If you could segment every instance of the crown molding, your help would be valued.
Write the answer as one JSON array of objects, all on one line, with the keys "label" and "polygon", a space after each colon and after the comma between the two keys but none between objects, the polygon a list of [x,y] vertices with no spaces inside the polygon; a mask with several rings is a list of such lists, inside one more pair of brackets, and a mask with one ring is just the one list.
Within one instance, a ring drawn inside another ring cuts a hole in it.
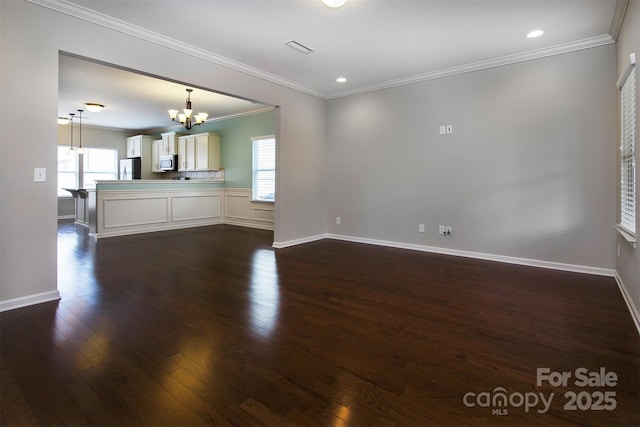
[{"label": "crown molding", "polygon": [[616,41],[619,35],[629,3],[629,0],[616,0],[616,3],[612,20],[609,33],[613,40]]},{"label": "crown molding", "polygon": [[34,4],[116,31],[192,56],[197,58],[260,78],[267,81],[318,97],[325,98],[326,95],[289,80],[231,59],[188,44],[112,17],[102,14],[64,0],[25,0],[28,2]]},{"label": "crown molding", "polygon": [[594,37],[549,47],[472,63],[468,64],[397,79],[333,94],[327,97],[327,99],[332,99],[379,90],[421,82],[473,72],[518,63],[572,52],[601,46],[616,43],[609,34]]},{"label": "crown molding", "polygon": [[[346,91],[330,93],[322,93],[292,81],[211,52],[205,50],[91,10],[64,0],[25,0],[28,2],[132,36],[219,65],[286,87],[324,99],[332,99],[416,83],[533,60],[616,43],[613,35],[607,34],[549,47],[444,69],[387,81],[361,87]],[[617,13],[623,12],[628,0],[618,0]],[[624,12],[618,21],[621,23]],[[612,32],[615,27],[612,22]]]}]

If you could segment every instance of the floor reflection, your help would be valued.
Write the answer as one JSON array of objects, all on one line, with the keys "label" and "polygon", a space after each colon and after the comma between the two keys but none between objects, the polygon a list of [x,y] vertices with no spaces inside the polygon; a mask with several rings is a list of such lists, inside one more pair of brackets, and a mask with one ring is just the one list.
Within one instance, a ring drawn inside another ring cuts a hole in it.
[{"label": "floor reflection", "polygon": [[252,260],[250,296],[250,304],[251,326],[253,331],[258,335],[265,338],[269,338],[273,332],[277,323],[279,311],[280,292],[279,287],[279,279],[274,251],[262,249],[254,252]]},{"label": "floor reflection", "polygon": [[58,223],[58,237],[57,241],[58,249],[58,288],[63,298],[70,298],[84,295],[95,291],[94,262],[95,243],[91,241],[88,232],[88,228],[67,221]]}]

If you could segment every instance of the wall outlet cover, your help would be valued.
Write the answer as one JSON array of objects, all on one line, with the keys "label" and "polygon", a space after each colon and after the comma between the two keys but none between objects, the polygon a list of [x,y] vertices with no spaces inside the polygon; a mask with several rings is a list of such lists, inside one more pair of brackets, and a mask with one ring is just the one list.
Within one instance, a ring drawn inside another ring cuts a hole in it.
[{"label": "wall outlet cover", "polygon": [[34,168],[34,182],[46,182],[46,168]]}]

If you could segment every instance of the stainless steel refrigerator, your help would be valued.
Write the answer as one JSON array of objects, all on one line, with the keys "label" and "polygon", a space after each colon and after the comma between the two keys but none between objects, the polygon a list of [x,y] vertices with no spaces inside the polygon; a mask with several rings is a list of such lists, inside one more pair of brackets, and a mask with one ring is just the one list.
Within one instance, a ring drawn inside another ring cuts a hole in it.
[{"label": "stainless steel refrigerator", "polygon": [[141,179],[141,158],[134,158],[124,159],[120,160],[119,177],[120,180],[124,180]]}]

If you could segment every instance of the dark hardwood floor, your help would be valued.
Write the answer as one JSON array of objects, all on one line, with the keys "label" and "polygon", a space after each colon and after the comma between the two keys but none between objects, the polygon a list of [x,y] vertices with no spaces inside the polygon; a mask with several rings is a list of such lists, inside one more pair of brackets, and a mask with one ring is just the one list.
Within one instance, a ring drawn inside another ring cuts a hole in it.
[{"label": "dark hardwood floor", "polygon": [[[328,240],[277,250],[271,249],[272,232],[228,226],[217,226],[105,239],[95,242],[82,227],[62,222],[59,228],[58,280],[62,301],[0,313],[0,404],[2,425],[81,425],[136,426],[241,425],[381,426],[394,425],[639,425],[639,337],[614,279]],[[608,373],[605,385],[582,385],[582,368],[599,374],[601,367]],[[550,379],[537,384],[537,368],[550,368]],[[562,371],[570,374],[566,385],[554,383]]]}]

